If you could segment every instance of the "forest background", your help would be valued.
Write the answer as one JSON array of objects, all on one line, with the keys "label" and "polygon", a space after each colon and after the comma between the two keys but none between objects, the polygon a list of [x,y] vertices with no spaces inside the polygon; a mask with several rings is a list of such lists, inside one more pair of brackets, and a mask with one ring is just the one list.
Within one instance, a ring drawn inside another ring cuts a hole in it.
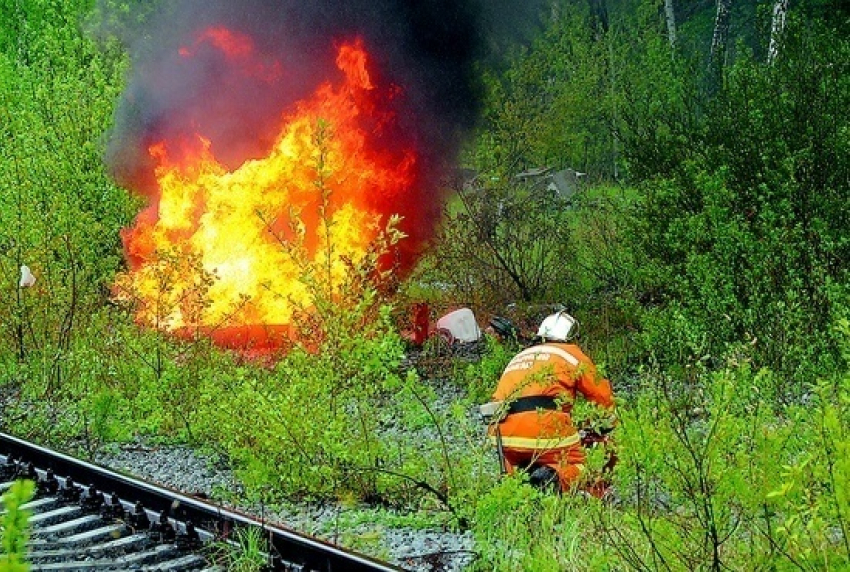
[{"label": "forest background", "polygon": [[[119,38],[96,31],[146,19],[157,4],[76,0],[0,0],[0,383],[5,401],[1,429],[93,456],[99,449],[138,437],[188,443],[225,457],[236,470],[249,497],[269,502],[296,498],[375,503],[403,512],[403,522],[473,530],[479,570],[786,570],[837,570],[850,568],[850,218],[850,9],[843,1],[599,1],[550,3],[525,43],[498,46],[479,66],[484,111],[463,159],[476,178],[454,184],[438,239],[411,277],[390,291],[354,278],[344,296],[330,295],[317,278],[312,326],[322,333],[321,351],[296,345],[270,367],[218,349],[206,338],[179,340],[135,325],[131,308],[112,299],[110,287],[125,264],[119,235],[142,207],[140,200],[115,184],[103,165],[104,143],[130,62]],[[410,303],[423,301],[436,313],[466,304],[481,317],[510,313],[522,325],[540,304],[564,303],[583,325],[581,342],[613,382],[619,398],[617,498],[611,503],[539,495],[519,478],[500,479],[471,409],[484,401],[516,345],[491,338],[477,360],[452,359],[439,339],[428,341],[422,353],[438,368],[402,369],[407,347],[399,325]],[[539,167],[580,172],[569,196],[543,190],[516,175]],[[445,412],[431,406],[447,386],[459,395]],[[23,263],[38,277],[34,288],[18,287]],[[449,429],[468,438],[460,448],[442,438]],[[436,437],[423,443],[423,429]]]}]

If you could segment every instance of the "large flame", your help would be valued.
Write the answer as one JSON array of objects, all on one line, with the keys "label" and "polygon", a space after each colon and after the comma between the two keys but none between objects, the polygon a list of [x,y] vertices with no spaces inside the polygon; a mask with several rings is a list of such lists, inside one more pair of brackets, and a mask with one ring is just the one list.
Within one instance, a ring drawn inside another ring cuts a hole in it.
[{"label": "large flame", "polygon": [[[241,332],[240,343],[269,343],[256,333],[291,324],[295,310],[310,307],[317,280],[332,291],[342,284],[351,265],[363,260],[386,221],[388,213],[375,205],[391,205],[413,187],[421,184],[416,152],[409,143],[390,141],[395,119],[390,102],[401,94],[397,86],[378,87],[371,77],[369,55],[360,39],[338,45],[335,76],[317,87],[312,96],[296,103],[279,117],[268,119],[280,123],[279,133],[267,156],[248,160],[230,171],[217,158],[203,132],[177,140],[161,140],[147,149],[154,161],[158,193],[122,237],[131,269],[117,280],[120,293],[137,301],[137,321],[168,331]],[[192,58],[201,45],[219,50],[228,62],[254,77],[278,78],[287,71],[276,64],[257,62],[250,38],[217,26],[201,32],[193,45],[180,48],[181,58]]]}]

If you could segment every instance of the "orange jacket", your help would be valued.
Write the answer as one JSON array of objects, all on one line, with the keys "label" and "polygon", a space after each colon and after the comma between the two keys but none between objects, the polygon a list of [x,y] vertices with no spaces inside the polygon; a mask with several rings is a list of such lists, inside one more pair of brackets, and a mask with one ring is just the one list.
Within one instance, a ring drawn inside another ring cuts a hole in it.
[{"label": "orange jacket", "polygon": [[543,396],[554,398],[564,402],[560,411],[547,410],[518,413],[509,416],[500,426],[505,448],[558,449],[577,446],[579,441],[577,433],[571,421],[570,413],[577,394],[581,394],[584,398],[605,408],[613,407],[614,403],[610,382],[598,376],[595,365],[581,350],[577,345],[562,343],[546,343],[528,348],[516,355],[507,365],[493,394],[493,401],[512,401],[520,397]]}]

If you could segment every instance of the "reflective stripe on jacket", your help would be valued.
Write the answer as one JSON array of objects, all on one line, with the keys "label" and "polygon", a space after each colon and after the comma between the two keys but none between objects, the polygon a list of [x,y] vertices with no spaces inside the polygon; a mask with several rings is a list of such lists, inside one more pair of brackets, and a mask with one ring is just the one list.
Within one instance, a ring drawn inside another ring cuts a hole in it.
[{"label": "reflective stripe on jacket", "polygon": [[[502,446],[509,448],[536,450],[550,450],[568,448],[577,445],[580,441],[580,437],[577,433],[572,435],[564,437],[542,438],[535,438],[512,436],[502,436]],[[496,442],[495,435],[490,435],[490,440],[495,446]]]},{"label": "reflective stripe on jacket", "polygon": [[613,398],[610,383],[605,379],[598,376],[595,365],[581,350],[577,345],[562,343],[548,343],[527,348],[515,356],[507,365],[493,394],[493,401],[509,401],[520,397],[533,396],[545,396],[564,400],[567,405],[563,410],[570,411],[568,404],[575,400],[576,394],[580,393],[587,400],[607,408],[613,406]]},{"label": "reflective stripe on jacket", "polygon": [[[508,415],[499,425],[503,448],[535,450],[550,450],[580,448],[580,438],[572,422],[570,411],[577,394],[594,403],[607,408],[614,405],[610,382],[598,376],[595,365],[575,344],[547,343],[528,348],[516,355],[507,365],[493,394],[493,400],[510,402],[521,397],[544,396],[553,398],[562,404],[560,410],[544,410],[530,411]],[[495,434],[491,426],[491,437]]]}]

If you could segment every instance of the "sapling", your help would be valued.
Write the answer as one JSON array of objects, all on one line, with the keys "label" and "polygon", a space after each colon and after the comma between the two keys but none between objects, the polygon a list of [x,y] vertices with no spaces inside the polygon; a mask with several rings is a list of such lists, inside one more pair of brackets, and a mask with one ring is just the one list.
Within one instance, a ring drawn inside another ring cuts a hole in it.
[{"label": "sapling", "polygon": [[27,572],[31,568],[26,560],[26,546],[29,535],[29,522],[30,512],[21,507],[33,497],[35,490],[35,483],[30,480],[17,480],[2,497],[3,506],[6,512],[0,518],[0,541],[2,545],[2,551],[0,551],[0,572]]}]

